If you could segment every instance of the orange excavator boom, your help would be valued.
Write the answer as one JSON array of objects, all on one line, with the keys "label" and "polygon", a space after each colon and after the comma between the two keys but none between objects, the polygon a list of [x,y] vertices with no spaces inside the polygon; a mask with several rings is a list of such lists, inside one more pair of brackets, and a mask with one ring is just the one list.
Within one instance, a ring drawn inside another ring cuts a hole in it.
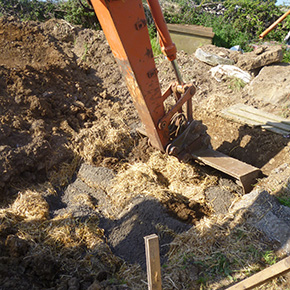
[{"label": "orange excavator boom", "polygon": [[[240,180],[245,192],[250,191],[255,180],[259,173],[259,169],[211,149],[210,138],[206,133],[207,127],[200,122],[192,119],[192,98],[196,91],[196,87],[192,84],[184,84],[176,62],[176,47],[171,39],[159,2],[155,0],[147,0],[160,38],[161,50],[172,64],[177,80],[168,87],[162,95],[161,91],[148,31],[142,0],[89,0],[92,5],[101,25],[116,60],[124,76],[130,93],[151,145],[163,152],[173,155],[184,161],[193,158],[203,162]],[[176,102],[167,113],[165,110],[164,102],[172,94]],[[182,112],[185,105],[185,113]]]}]

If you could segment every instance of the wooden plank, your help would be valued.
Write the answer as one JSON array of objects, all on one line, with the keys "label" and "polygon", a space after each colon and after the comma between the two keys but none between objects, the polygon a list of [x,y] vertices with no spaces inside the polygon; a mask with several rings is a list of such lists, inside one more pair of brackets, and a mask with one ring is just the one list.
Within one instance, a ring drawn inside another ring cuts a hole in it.
[{"label": "wooden plank", "polygon": [[234,108],[229,108],[227,112],[233,115],[243,119],[244,119],[246,123],[248,120],[253,122],[257,125],[260,125],[265,124],[264,121],[265,120],[262,120],[256,116],[252,114],[248,113],[244,111],[238,110]]},{"label": "wooden plank", "polygon": [[160,290],[162,289],[161,278],[160,257],[159,250],[159,240],[157,235],[155,234],[144,237],[145,243],[146,263],[147,267],[147,271],[148,289],[151,290]]},{"label": "wooden plank", "polygon": [[285,131],[285,132],[289,132],[290,130],[290,125],[285,124],[278,121],[272,120],[274,119],[269,119],[266,117],[254,114],[253,113],[237,109],[230,108],[228,111],[230,113],[244,119],[252,121],[255,123],[262,125],[266,125],[278,128]]},{"label": "wooden plank", "polygon": [[290,271],[290,256],[269,267],[263,270],[244,280],[231,287],[227,288],[227,290],[242,290],[251,289],[260,285],[271,279],[272,279],[289,271]]},{"label": "wooden plank", "polygon": [[267,125],[262,125],[261,127],[266,130],[282,135],[288,135],[290,132],[290,131],[283,130],[279,128]]},{"label": "wooden plank", "polygon": [[288,120],[282,117],[269,113],[263,111],[243,104],[239,104],[236,106],[238,106],[243,110],[248,112],[252,112],[254,114],[259,115],[268,119],[271,120],[278,122],[283,123],[290,125],[290,120]]},{"label": "wooden plank", "polygon": [[246,123],[251,126],[260,126],[260,124],[254,121],[245,119],[245,118],[234,115],[225,110],[224,109],[221,113],[220,111],[220,116],[228,120],[242,124],[244,124]]},{"label": "wooden plank", "polygon": [[250,173],[255,171],[259,171],[259,169],[253,166],[231,157],[220,152],[212,149],[202,149],[191,153],[195,159],[202,161],[203,163],[219,170],[225,173],[238,179],[242,176],[244,176]]},{"label": "wooden plank", "polygon": [[221,112],[221,116],[227,119],[230,119],[237,122],[247,124],[253,126],[260,126],[265,129],[282,135],[290,133],[290,120],[285,119],[275,115],[261,111],[252,107],[241,104],[238,104],[226,109]]},{"label": "wooden plank", "polygon": [[287,125],[290,125],[290,120],[286,119],[276,115],[257,109],[251,106],[249,106],[242,104],[237,104],[233,106],[228,109],[232,109],[237,110],[253,114],[254,115],[259,116],[270,121],[274,122],[283,123]]}]

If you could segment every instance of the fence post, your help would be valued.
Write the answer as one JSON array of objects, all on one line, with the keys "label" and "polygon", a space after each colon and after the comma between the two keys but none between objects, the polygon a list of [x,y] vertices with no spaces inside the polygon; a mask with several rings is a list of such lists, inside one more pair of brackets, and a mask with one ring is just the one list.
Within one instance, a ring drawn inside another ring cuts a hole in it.
[{"label": "fence post", "polygon": [[145,243],[146,263],[147,267],[147,271],[148,289],[151,290],[160,290],[162,289],[161,278],[160,257],[159,248],[159,240],[157,235],[155,234],[151,234],[153,235],[146,236],[144,237]]}]

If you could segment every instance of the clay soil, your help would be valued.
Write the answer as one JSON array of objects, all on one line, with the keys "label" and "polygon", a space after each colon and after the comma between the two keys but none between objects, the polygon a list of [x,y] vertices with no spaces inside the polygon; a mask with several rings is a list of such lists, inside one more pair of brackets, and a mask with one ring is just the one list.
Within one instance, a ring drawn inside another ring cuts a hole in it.
[{"label": "clay soil", "polygon": [[[72,26],[63,20],[51,20],[45,23],[20,22],[13,18],[1,18],[0,23],[0,187],[1,194],[0,255],[0,289],[146,289],[145,261],[143,237],[156,232],[161,239],[161,261],[164,273],[164,289],[199,289],[200,285],[209,285],[209,289],[218,289],[232,282],[225,282],[217,264],[208,271],[216,278],[211,281],[206,280],[206,264],[196,261],[189,254],[177,262],[172,258],[178,251],[175,245],[200,242],[200,236],[195,236],[195,225],[206,236],[210,224],[215,238],[208,236],[209,247],[226,248],[226,229],[233,222],[234,236],[241,229],[248,234],[249,244],[252,239],[260,250],[272,249],[271,243],[262,235],[243,225],[241,221],[226,215],[232,203],[241,196],[241,188],[230,178],[212,169],[196,163],[180,164],[177,159],[163,155],[148,145],[148,140],[136,132],[140,122],[123,79],[102,31],[94,31]],[[235,103],[243,103],[281,115],[286,108],[282,105],[273,105],[250,98],[244,89],[235,87],[230,80],[217,81],[209,76],[210,66],[180,51],[178,58],[184,80],[197,85],[197,92],[193,100],[194,117],[206,124],[214,149],[260,168],[267,177],[274,169],[285,163],[290,164],[289,139],[277,134],[228,121],[219,116],[220,110]],[[160,55],[156,60],[161,85],[164,90],[174,78],[171,67]],[[203,252],[203,261],[211,262],[212,256]],[[90,174],[99,175],[99,181],[96,185]],[[194,231],[187,238],[186,231]],[[188,276],[194,284],[188,285]],[[170,271],[174,265],[180,269]],[[213,226],[212,218],[217,222]]]}]

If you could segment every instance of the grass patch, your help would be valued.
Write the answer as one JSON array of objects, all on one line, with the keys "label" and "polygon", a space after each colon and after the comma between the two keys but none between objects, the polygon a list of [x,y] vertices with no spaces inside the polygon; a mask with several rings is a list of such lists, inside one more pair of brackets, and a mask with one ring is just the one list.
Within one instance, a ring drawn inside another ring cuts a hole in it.
[{"label": "grass patch", "polygon": [[266,264],[270,266],[275,264],[277,259],[277,258],[273,251],[266,251],[263,255],[263,260],[264,260]]},{"label": "grass patch", "polygon": [[149,26],[148,25],[148,29],[150,40],[151,45],[154,57],[155,57],[161,54],[162,53],[160,45],[158,40],[157,33],[155,26],[153,24]]},{"label": "grass patch", "polygon": [[285,206],[290,207],[290,197],[277,197],[278,200],[280,204],[284,205]]},{"label": "grass patch", "polygon": [[281,60],[285,63],[290,63],[290,50],[286,50],[285,46],[283,49],[283,60]]},{"label": "grass patch", "polygon": [[239,91],[243,89],[245,87],[246,83],[242,80],[238,78],[235,77],[230,79],[230,82],[228,86],[231,90],[235,91]]},{"label": "grass patch", "polygon": [[[269,265],[276,262],[276,257],[266,244],[261,243],[261,238],[255,229],[245,225],[242,212],[234,214],[236,216],[216,216],[202,219],[196,226],[188,231],[177,236],[172,243],[167,266],[163,271],[165,276],[170,274],[170,278],[175,282],[177,289],[219,289],[221,280],[224,286],[229,285],[234,281],[238,281],[250,276],[264,268],[265,264]],[[180,276],[186,276],[188,280],[188,288],[176,282]],[[169,289],[169,285],[165,282],[164,286]]]}]

